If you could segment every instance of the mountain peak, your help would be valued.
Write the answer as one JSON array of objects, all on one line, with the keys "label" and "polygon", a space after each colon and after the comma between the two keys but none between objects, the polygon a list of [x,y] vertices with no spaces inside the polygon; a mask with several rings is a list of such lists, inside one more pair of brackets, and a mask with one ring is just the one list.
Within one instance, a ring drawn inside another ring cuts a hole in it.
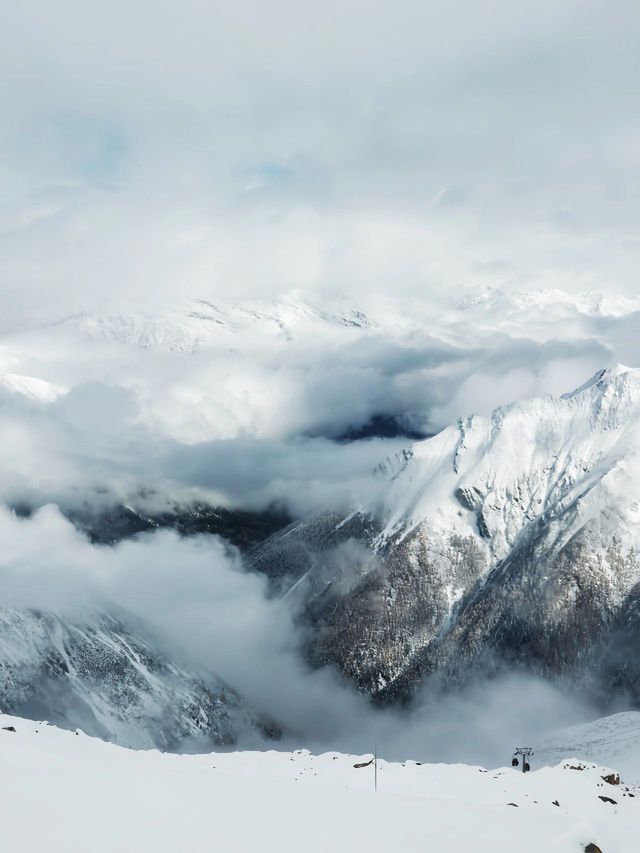
[{"label": "mountain peak", "polygon": [[600,369],[584,383],[572,391],[566,393],[561,396],[562,400],[570,399],[584,392],[597,385],[607,385],[622,375],[629,374],[640,376],[640,369],[627,366],[620,363],[613,363],[612,365]]}]

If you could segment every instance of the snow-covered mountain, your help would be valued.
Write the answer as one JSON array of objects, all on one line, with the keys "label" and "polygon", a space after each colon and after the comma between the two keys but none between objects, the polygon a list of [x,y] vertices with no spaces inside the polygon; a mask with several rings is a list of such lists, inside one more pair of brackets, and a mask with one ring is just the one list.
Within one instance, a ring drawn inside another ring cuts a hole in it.
[{"label": "snow-covered mountain", "polygon": [[464,765],[393,763],[364,756],[329,753],[314,755],[303,749],[292,752],[241,752],[175,756],[122,748],[40,723],[3,715],[0,719],[0,778],[3,789],[0,807],[4,843],[12,850],[40,850],[45,829],[47,850],[138,851],[212,850],[227,851],[357,851],[477,851],[481,853],[538,853],[542,850],[557,853],[636,853],[640,844],[640,791],[623,780],[618,784],[611,768],[583,763],[577,757],[525,774],[511,767],[494,770]]},{"label": "snow-covered mountain", "polygon": [[338,295],[317,295],[295,292],[275,299],[215,299],[194,297],[177,304],[156,304],[152,301],[109,303],[72,314],[29,321],[16,328],[3,330],[2,337],[11,340],[16,334],[36,339],[54,331],[57,336],[71,338],[78,335],[86,342],[107,342],[153,350],[190,353],[205,348],[268,344],[272,342],[300,342],[330,338],[339,341],[346,331],[358,336],[374,333],[391,340],[411,339],[427,328],[430,334],[456,344],[473,344],[491,330],[514,332],[521,338],[532,332],[536,338],[543,326],[556,335],[559,322],[565,323],[565,332],[570,333],[572,328],[595,328],[590,321],[620,321],[640,311],[640,298],[599,292],[569,293],[554,288],[520,292],[495,286],[469,290],[451,299],[432,298],[409,304],[379,298],[363,305]]},{"label": "snow-covered mountain", "polygon": [[34,718],[44,717],[67,728],[82,727],[87,733],[127,746],[168,750],[202,748],[235,743],[240,735],[270,738],[278,736],[277,727],[250,710],[235,692],[214,677],[196,674],[177,663],[163,650],[160,639],[152,636],[128,614],[121,610],[86,610],[79,614],[61,616],[49,611],[1,608],[0,613],[0,706],[4,711]]},{"label": "snow-covered mountain", "polygon": [[559,398],[545,397],[497,409],[488,417],[469,416],[429,440],[417,443],[381,468],[378,492],[348,516],[327,512],[277,534],[254,553],[253,566],[275,578],[314,630],[307,653],[314,663],[333,662],[363,690],[387,698],[406,697],[429,675],[453,679],[505,664],[530,667],[549,675],[588,680],[640,701],[637,655],[640,626],[640,371],[619,365],[600,371],[578,389]]},{"label": "snow-covered mountain", "polygon": [[186,352],[193,352],[204,346],[217,344],[234,345],[234,336],[256,333],[289,341],[312,330],[318,333],[325,327],[329,329],[371,329],[376,325],[364,312],[343,298],[330,299],[320,307],[302,299],[283,298],[270,300],[218,301],[214,303],[205,299],[194,299],[177,308],[165,309],[150,306],[113,308],[91,313],[86,312],[67,318],[65,324],[80,331],[91,339],[111,340],[144,348],[152,348]]},{"label": "snow-covered mountain", "polygon": [[586,316],[611,317],[619,317],[640,310],[640,298],[599,292],[567,293],[557,289],[538,289],[526,291],[507,292],[499,287],[486,287],[470,291],[456,303],[457,310],[462,311],[510,314],[529,311],[544,310],[559,314],[563,312],[567,315],[572,312]]}]

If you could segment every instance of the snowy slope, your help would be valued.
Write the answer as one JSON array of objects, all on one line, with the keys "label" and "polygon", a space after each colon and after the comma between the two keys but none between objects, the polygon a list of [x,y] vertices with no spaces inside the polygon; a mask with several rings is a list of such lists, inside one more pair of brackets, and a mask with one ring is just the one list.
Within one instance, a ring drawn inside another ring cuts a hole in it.
[{"label": "snowy slope", "polygon": [[553,765],[559,761],[560,757],[568,754],[593,762],[610,764],[618,769],[626,781],[640,784],[640,711],[630,711],[615,714],[584,724],[572,726],[558,731],[547,737],[536,750],[535,764],[543,763]]},{"label": "snowy slope", "polygon": [[0,803],[3,840],[9,849],[66,851],[150,851],[201,850],[240,851],[376,851],[473,850],[479,853],[540,853],[578,853],[594,842],[606,853],[636,853],[640,844],[640,790],[604,783],[605,770],[592,765],[580,771],[570,770],[571,761],[524,775],[510,768],[493,771],[462,765],[431,765],[378,763],[378,793],[373,793],[373,767],[355,768],[371,758],[332,753],[316,756],[304,751],[289,753],[240,753],[181,756],[131,751],[38,723],[0,716],[0,766],[3,794]]},{"label": "snowy slope", "polygon": [[67,391],[66,389],[53,383],[34,377],[5,372],[0,372],[0,388],[5,389],[10,392],[20,394],[34,401],[45,403],[52,402]]}]

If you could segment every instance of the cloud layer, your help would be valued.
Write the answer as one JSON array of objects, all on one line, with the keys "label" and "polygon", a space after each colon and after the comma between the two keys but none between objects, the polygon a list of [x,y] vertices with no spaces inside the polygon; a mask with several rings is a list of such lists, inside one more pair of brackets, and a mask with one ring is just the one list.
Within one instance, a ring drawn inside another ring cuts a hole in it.
[{"label": "cloud layer", "polygon": [[450,4],[331,2],[319,5],[244,0],[240,4],[187,2],[85,4],[67,0],[52,6],[42,0],[30,0],[8,11],[0,40],[3,124],[0,145],[4,205],[1,214],[0,273],[14,319],[98,305],[115,295],[175,299],[178,294],[256,296],[299,289],[349,292],[363,299],[376,292],[418,297],[483,284],[635,291],[637,261],[637,34],[640,17],[636,4],[568,1],[536,3],[457,0]]},{"label": "cloud layer", "polygon": [[215,537],[180,538],[168,530],[144,535],[115,547],[95,546],[85,540],[55,507],[48,506],[29,519],[20,519],[0,508],[0,536],[4,544],[0,565],[4,606],[48,608],[62,616],[90,608],[121,607],[153,631],[173,659],[203,674],[212,673],[222,678],[256,708],[277,720],[284,728],[283,748],[342,749],[357,753],[372,751],[375,742],[384,757],[501,762],[508,758],[516,740],[539,735],[546,730],[584,717],[588,710],[556,688],[528,677],[510,676],[488,685],[476,684],[460,695],[425,695],[411,712],[373,708],[364,697],[356,694],[329,669],[312,671],[302,662],[298,649],[302,638],[284,601],[266,598],[264,578],[244,572],[238,556]]}]

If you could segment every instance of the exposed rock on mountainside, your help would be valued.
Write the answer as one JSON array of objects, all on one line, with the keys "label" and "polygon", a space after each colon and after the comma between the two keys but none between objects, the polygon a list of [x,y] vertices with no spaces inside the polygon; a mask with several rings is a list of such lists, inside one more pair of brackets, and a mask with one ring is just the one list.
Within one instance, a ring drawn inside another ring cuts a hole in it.
[{"label": "exposed rock on mountainside", "polygon": [[[276,508],[256,511],[215,507],[201,503],[169,505],[162,510],[150,510],[122,504],[108,504],[104,506],[97,506],[87,503],[81,507],[61,507],[62,513],[95,544],[113,544],[141,533],[162,529],[174,530],[182,536],[202,534],[218,535],[241,550],[252,548],[289,524],[292,519],[283,511]],[[23,504],[14,506],[14,512],[23,517],[29,517],[35,508]]]},{"label": "exposed rock on mountainside", "polygon": [[495,410],[490,417],[469,417],[394,459],[382,470],[379,490],[367,506],[344,518],[328,513],[276,534],[252,554],[252,565],[270,576],[275,587],[292,598],[300,619],[312,629],[307,654],[315,664],[332,662],[364,691],[388,700],[408,697],[425,676],[460,680],[481,669],[517,664],[553,676],[589,679],[593,685],[631,694],[638,701],[636,652],[640,631],[638,547],[640,536],[640,371],[617,366],[601,371],[577,390],[560,398],[540,398]]},{"label": "exposed rock on mountainside", "polygon": [[235,743],[239,735],[251,731],[267,737],[278,737],[278,728],[249,710],[233,690],[214,678],[203,678],[174,663],[124,612],[112,613],[92,611],[62,618],[48,611],[3,609],[0,613],[0,706],[3,711],[33,718],[45,718],[64,727],[80,727],[87,733],[128,746],[175,750]]}]

